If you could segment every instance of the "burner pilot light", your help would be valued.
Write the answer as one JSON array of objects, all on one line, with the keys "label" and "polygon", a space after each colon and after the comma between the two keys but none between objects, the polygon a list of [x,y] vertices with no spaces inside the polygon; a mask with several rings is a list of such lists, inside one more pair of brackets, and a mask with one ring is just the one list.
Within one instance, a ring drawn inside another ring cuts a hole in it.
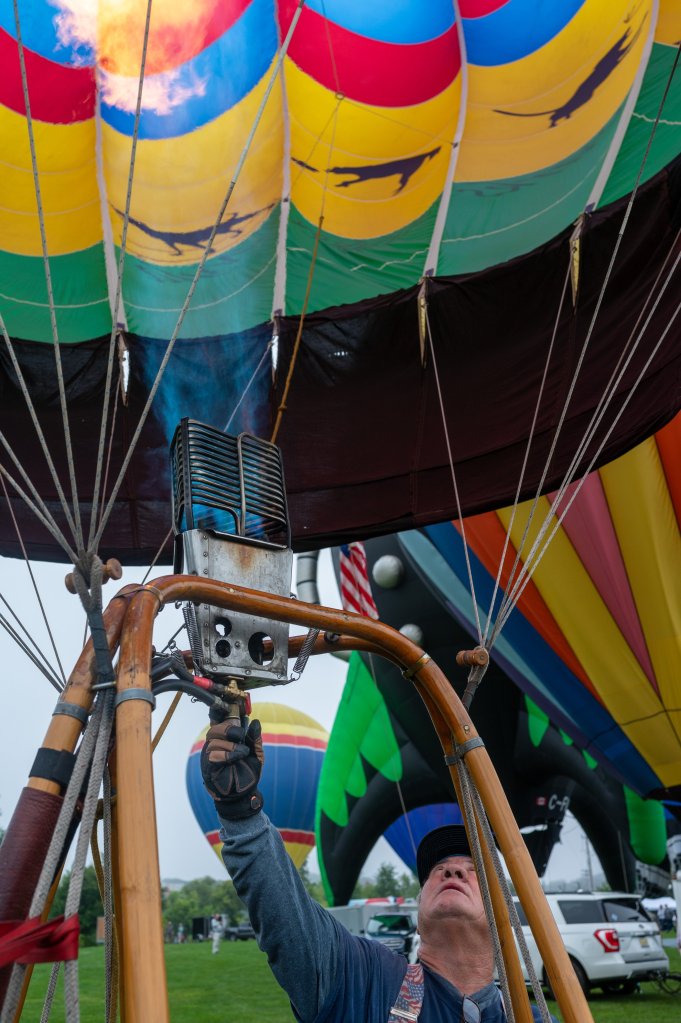
[{"label": "burner pilot light", "polygon": [[[183,419],[175,432],[171,446],[173,518],[175,533],[175,571],[202,576],[286,597],[291,594],[292,556],[282,461],[277,446],[245,433],[236,437],[194,420]],[[241,689],[287,682],[289,625],[206,605],[189,605],[184,611],[195,617],[196,628],[188,628],[195,664],[203,674],[222,680],[235,679]]]}]

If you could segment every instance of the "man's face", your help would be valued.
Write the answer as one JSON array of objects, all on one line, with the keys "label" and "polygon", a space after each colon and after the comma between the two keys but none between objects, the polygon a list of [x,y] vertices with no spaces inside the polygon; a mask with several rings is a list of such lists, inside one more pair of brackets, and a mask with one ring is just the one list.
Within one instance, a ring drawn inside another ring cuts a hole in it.
[{"label": "man's face", "polygon": [[472,922],[486,917],[473,861],[470,857],[458,855],[446,858],[434,866],[422,888],[419,910],[419,928],[422,934],[424,925],[431,921],[447,919]]}]

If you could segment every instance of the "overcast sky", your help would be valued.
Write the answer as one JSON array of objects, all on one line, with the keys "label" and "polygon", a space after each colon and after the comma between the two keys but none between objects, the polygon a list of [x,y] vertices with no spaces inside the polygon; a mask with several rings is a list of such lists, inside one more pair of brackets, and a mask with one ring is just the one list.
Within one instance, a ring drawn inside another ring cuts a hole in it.
[{"label": "overcast sky", "polygon": [[[224,877],[224,868],[202,834],[191,810],[185,786],[185,769],[189,751],[207,721],[206,707],[184,696],[154,755],[154,764],[161,877],[167,878]],[[0,662],[3,668],[3,711],[0,717],[0,823],[6,828],[36,753],[43,740],[58,693],[34,667],[3,629],[0,633]],[[310,659],[301,680],[284,687],[261,689],[253,698],[283,703],[306,712],[330,732],[345,679],[346,664],[328,655]],[[65,673],[69,674],[82,648],[85,618],[78,599],[64,588],[65,565],[32,564]],[[56,663],[25,563],[0,558],[0,592],[35,639],[52,664]],[[586,862],[583,832],[573,818],[566,823],[561,844],[555,848],[546,876],[551,881],[576,878]],[[341,606],[328,552],[321,553],[319,583],[321,602],[329,607]],[[158,617],[153,641],[160,649],[182,622],[181,613],[170,605]],[[374,874],[381,862],[391,862],[402,871],[403,865],[382,838],[368,861],[364,873]],[[122,583],[108,583],[104,590],[105,605],[120,584],[142,581],[145,569],[125,569]],[[153,719],[156,730],[173,696],[161,695]],[[317,869],[314,855],[308,861],[313,872]],[[161,567],[152,574],[163,575],[169,570]],[[4,604],[1,613],[9,617]]]}]

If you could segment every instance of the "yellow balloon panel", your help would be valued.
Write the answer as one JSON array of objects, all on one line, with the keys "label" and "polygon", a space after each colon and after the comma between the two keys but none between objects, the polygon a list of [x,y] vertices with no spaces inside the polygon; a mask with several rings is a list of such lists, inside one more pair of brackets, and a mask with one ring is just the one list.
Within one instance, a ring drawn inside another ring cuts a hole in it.
[{"label": "yellow balloon panel", "polygon": [[632,12],[631,5],[586,3],[569,24],[544,47],[513,64],[491,67],[469,67],[469,99],[464,138],[455,177],[460,181],[494,180],[534,172],[565,159],[585,145],[609,122],[625,99],[637,74],[650,25],[650,5],[641,3]]},{"label": "yellow balloon panel", "polygon": [[663,43],[677,48],[681,40],[681,3],[677,0],[661,0],[658,20],[655,33],[656,42]]},{"label": "yellow balloon panel", "polygon": [[[681,705],[681,680],[678,669],[681,658],[681,575],[677,567],[681,564],[681,536],[655,439],[651,438],[599,471],[629,579],[662,699],[667,707]],[[637,480],[636,487],[631,486],[632,479]]]},{"label": "yellow balloon panel", "polygon": [[[34,121],[33,126],[41,197],[45,223],[48,251],[49,255],[60,255],[88,248],[102,240],[101,213],[96,174],[94,121],[87,121],[65,126]],[[0,105],[0,134],[4,159],[1,163],[3,184],[0,205],[0,238],[3,250],[26,256],[42,256],[42,251],[36,193],[25,118]]]},{"label": "yellow balloon panel", "polygon": [[444,187],[458,115],[461,89],[460,78],[433,100],[410,107],[385,108],[359,104],[331,93],[287,61],[286,77],[291,129],[291,196],[295,207],[312,223],[316,225],[323,207],[325,231],[350,238],[370,238],[392,233],[417,219],[437,200]]},{"label": "yellow balloon panel", "polygon": [[[179,264],[197,262],[197,238],[205,242],[223,201],[255,117],[265,86],[262,82],[238,106],[191,134],[159,140],[143,140],[138,143],[135,165],[128,244],[129,251],[150,262]],[[281,197],[283,136],[280,88],[276,88],[270,96],[213,246],[215,254],[233,247],[255,232],[270,214]],[[130,157],[131,139],[104,125],[105,172],[115,240],[120,243]]]},{"label": "yellow balloon panel", "polygon": [[[572,648],[605,706],[627,734],[627,722],[657,714],[661,708],[660,701],[565,533],[559,529],[553,537],[549,548],[537,566],[532,579],[564,635],[569,636]],[[549,500],[541,497],[523,549],[529,551],[549,510]],[[525,503],[518,509],[511,532],[511,538],[517,549],[522,543],[530,503]],[[510,508],[497,513],[506,529],[510,521]]]}]

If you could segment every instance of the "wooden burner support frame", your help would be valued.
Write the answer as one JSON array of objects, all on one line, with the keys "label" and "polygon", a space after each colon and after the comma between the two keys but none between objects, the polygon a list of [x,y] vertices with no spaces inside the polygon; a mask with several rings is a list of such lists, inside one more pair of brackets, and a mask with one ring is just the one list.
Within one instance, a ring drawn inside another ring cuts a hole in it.
[{"label": "wooden burner support frame", "polygon": [[[424,701],[446,755],[478,736],[473,723],[445,675],[426,653],[394,628],[362,616],[194,576],[164,576],[142,587],[125,586],[110,603],[104,615],[110,648],[120,647],[117,689],[151,689],[150,674],[153,624],[158,611],[167,603],[191,601],[310,628],[340,636],[332,648],[364,650],[386,657],[408,673]],[[119,937],[121,1018],[126,1023],[169,1023],[151,748],[151,704],[143,699],[127,699],[117,706],[115,760],[112,767],[117,795],[114,811],[114,898]],[[482,745],[468,750],[465,761],[483,802],[500,849],[545,964],[547,974],[566,1023],[594,1023],[540,885],[530,857],[486,749]],[[506,907],[494,872],[487,871],[517,1023],[531,1023],[533,1019]],[[91,642],[85,648],[61,698],[89,710],[93,702],[94,660]],[[83,726],[76,718],[57,715],[52,719],[43,745],[52,749],[74,751]],[[32,777],[20,800],[17,816],[24,798],[58,797],[59,785]],[[7,919],[7,897],[0,874],[0,919]],[[330,651],[330,645],[320,635],[313,652]],[[0,858],[5,877],[12,876],[12,867]],[[291,641],[292,652],[302,642],[300,637]],[[450,767],[455,786],[459,785],[455,767]]]}]

